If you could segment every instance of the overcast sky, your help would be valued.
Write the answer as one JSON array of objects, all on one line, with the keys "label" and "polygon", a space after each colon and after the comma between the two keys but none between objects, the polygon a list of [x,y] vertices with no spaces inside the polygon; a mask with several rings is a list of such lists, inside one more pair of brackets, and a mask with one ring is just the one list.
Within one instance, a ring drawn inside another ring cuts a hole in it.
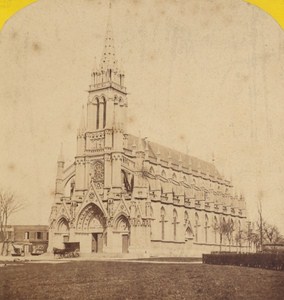
[{"label": "overcast sky", "polygon": [[[188,148],[191,155],[210,160],[214,152],[218,169],[236,185],[236,192],[243,192],[246,197],[249,217],[256,218],[257,195],[262,195],[264,217],[284,230],[284,125],[284,32],[272,18],[261,10],[240,0],[136,1],[112,1],[112,19],[117,57],[123,61],[128,92],[128,103],[129,133],[145,135],[151,140],[184,151]],[[76,131],[79,124],[82,105],[87,103],[87,89],[90,82],[95,55],[99,60],[102,54],[108,11],[107,1],[85,0],[40,0],[34,4],[22,10],[9,20],[1,31],[0,58],[0,103],[1,107],[0,130],[0,183],[3,188],[10,188],[21,201],[27,201],[26,209],[14,216],[13,222],[20,224],[47,224],[55,186],[56,162],[61,142],[63,142],[66,165],[73,163],[76,147]]]}]

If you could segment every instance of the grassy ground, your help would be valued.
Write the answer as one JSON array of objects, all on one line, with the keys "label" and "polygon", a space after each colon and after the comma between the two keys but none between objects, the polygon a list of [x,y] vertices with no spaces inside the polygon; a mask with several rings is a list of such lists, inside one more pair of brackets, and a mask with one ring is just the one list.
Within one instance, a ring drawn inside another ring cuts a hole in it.
[{"label": "grassy ground", "polygon": [[196,264],[177,264],[159,264],[126,262],[80,261],[74,262],[54,264],[36,263],[10,264],[12,265],[0,267],[0,299],[111,299],[218,299],[222,300],[231,299],[284,299],[284,272],[229,266],[220,266]]},{"label": "grassy ground", "polygon": [[152,257],[148,258],[140,258],[136,260],[147,261],[159,261],[176,262],[201,262],[202,260],[202,258],[182,257]]}]

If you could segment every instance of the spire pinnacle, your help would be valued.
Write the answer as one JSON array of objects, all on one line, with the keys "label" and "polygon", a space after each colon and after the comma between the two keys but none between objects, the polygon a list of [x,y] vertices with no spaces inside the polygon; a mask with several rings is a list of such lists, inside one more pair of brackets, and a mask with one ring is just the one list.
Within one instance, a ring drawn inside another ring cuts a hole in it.
[{"label": "spire pinnacle", "polygon": [[58,158],[58,160],[56,161],[60,162],[64,162],[63,149],[63,143],[61,143],[60,152]]},{"label": "spire pinnacle", "polygon": [[139,133],[138,146],[138,151],[143,151],[142,141],[141,136],[141,132],[139,129]]},{"label": "spire pinnacle", "polygon": [[96,58],[95,56],[94,60],[93,73],[97,72],[97,65]]},{"label": "spire pinnacle", "polygon": [[117,61],[115,57],[115,52],[113,35],[111,23],[111,2],[109,2],[109,12],[107,26],[106,32],[105,39],[103,54],[101,59],[101,63],[100,65],[102,70],[106,71],[108,69],[116,69],[117,67]]}]

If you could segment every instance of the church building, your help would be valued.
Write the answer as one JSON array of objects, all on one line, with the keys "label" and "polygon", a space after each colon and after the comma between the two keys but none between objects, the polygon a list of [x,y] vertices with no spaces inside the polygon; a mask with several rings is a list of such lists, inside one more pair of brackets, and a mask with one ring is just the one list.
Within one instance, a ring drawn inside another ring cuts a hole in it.
[{"label": "church building", "polygon": [[128,103],[127,92],[124,82],[125,75],[116,58],[111,25],[108,22],[104,45],[104,50],[99,66],[94,69],[92,75],[92,84],[89,86],[86,117],[83,109],[77,136],[77,150],[74,161],[71,165],[65,166],[62,150],[58,158],[55,194],[49,221],[49,250],[52,251],[53,247],[64,248],[64,242],[79,242],[81,253],[115,255],[125,254],[139,256],[192,256],[213,251],[240,251],[244,246],[243,235],[246,229],[246,214],[244,197],[235,194],[232,184],[219,173],[213,162],[207,162],[141,137],[127,134],[127,113]]}]

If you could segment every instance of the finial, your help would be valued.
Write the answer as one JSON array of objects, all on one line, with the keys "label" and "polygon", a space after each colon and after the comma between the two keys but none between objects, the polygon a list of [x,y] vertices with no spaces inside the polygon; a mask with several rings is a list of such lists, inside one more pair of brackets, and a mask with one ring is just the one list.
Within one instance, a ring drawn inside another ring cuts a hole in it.
[{"label": "finial", "polygon": [[96,55],[94,58],[94,62],[93,73],[96,73],[97,71],[97,66],[96,59]]},{"label": "finial", "polygon": [[215,156],[213,151],[212,156],[212,163],[215,164]]},{"label": "finial", "polygon": [[161,154],[160,149],[160,147],[158,147],[156,155],[158,158]]},{"label": "finial", "polygon": [[148,142],[147,138],[148,137],[144,138],[145,142],[145,151],[149,151],[149,149],[148,145],[149,141]]}]

